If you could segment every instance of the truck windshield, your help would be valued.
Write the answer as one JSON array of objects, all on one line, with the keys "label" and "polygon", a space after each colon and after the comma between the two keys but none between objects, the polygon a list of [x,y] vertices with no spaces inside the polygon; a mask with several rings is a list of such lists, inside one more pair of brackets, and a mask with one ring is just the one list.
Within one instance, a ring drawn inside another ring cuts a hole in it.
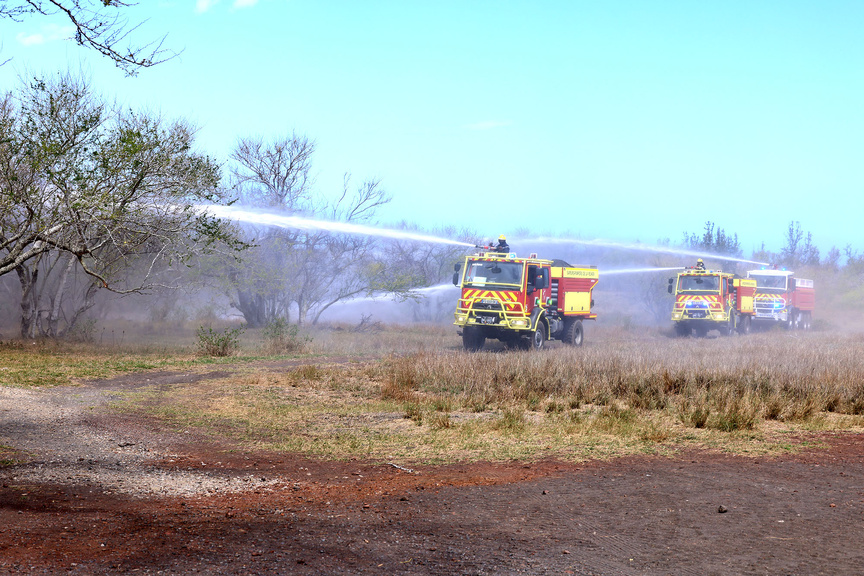
[{"label": "truck windshield", "polygon": [[708,291],[715,292],[719,291],[720,285],[719,276],[699,275],[691,276],[680,276],[678,284],[678,292],[691,292],[693,291],[704,292]]},{"label": "truck windshield", "polygon": [[510,289],[521,288],[523,264],[516,262],[488,261],[479,261],[469,260],[466,268],[463,285],[478,286],[489,288],[505,288]]},{"label": "truck windshield", "polygon": [[786,287],[787,277],[784,275],[768,275],[750,274],[750,278],[756,280],[757,284],[757,288],[778,289],[785,291]]}]

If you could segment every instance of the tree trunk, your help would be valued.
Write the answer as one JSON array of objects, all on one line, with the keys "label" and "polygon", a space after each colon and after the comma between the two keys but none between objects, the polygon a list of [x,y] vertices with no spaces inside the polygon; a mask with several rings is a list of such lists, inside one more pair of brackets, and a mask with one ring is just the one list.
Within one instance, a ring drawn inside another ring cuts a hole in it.
[{"label": "tree trunk", "polygon": [[40,331],[45,334],[53,338],[59,337],[59,320],[64,296],[70,272],[74,265],[74,260],[72,256],[68,255],[66,264],[61,273],[56,292],[52,298],[52,306],[45,322],[46,326],[40,326]]},{"label": "tree trunk", "polygon": [[21,302],[21,338],[36,338],[38,309],[36,298],[37,293],[34,289],[38,276],[38,267],[33,267],[32,271],[28,268],[24,266],[19,266],[15,268],[22,289]]},{"label": "tree trunk", "polygon": [[265,325],[267,321],[266,301],[263,296],[244,291],[237,291],[237,301],[232,303],[242,314],[247,324],[251,328],[259,328]]}]

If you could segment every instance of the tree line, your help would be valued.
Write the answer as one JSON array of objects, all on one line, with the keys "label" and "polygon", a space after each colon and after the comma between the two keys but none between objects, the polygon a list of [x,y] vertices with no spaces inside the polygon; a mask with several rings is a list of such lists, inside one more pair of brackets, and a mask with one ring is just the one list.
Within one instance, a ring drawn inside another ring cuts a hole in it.
[{"label": "tree line", "polygon": [[412,289],[443,281],[463,250],[445,245],[420,246],[355,235],[278,228],[242,226],[211,217],[199,206],[237,202],[252,208],[344,222],[373,224],[377,210],[391,200],[378,179],[356,182],[346,173],[342,189],[331,197],[313,188],[310,177],[315,141],[295,133],[267,141],[260,138],[240,138],[224,166],[196,149],[195,128],[183,120],[167,120],[153,114],[124,109],[110,103],[83,80],[65,73],[36,79],[0,97],[0,278],[15,274],[20,289],[6,294],[19,299],[21,337],[63,337],[96,305],[98,293],[149,294],[166,289],[205,285],[219,290],[252,328],[280,319],[300,324],[317,322],[323,312],[339,301],[383,291],[410,298]]}]

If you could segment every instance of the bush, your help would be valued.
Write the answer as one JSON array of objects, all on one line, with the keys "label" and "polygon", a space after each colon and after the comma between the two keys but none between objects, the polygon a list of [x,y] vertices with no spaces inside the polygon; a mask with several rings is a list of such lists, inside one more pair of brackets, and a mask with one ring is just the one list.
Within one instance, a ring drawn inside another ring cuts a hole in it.
[{"label": "bush", "polygon": [[97,323],[96,319],[90,318],[82,318],[72,326],[65,335],[67,340],[74,342],[79,342],[90,343],[94,342],[97,330]]},{"label": "bush", "polygon": [[219,357],[225,357],[235,354],[239,349],[239,336],[244,331],[244,327],[234,328],[227,328],[222,333],[215,331],[210,327],[200,326],[196,332],[198,340],[198,351],[200,355]]},{"label": "bush", "polygon": [[303,350],[312,339],[310,336],[299,336],[299,327],[282,318],[278,318],[267,323],[263,329],[262,333],[266,343],[267,352],[271,354],[291,353]]}]

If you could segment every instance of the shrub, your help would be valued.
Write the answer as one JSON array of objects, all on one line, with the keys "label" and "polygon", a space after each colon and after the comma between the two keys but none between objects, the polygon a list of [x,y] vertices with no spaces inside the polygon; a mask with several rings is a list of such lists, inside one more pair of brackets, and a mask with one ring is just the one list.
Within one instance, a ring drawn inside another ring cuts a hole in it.
[{"label": "shrub", "polygon": [[97,329],[97,321],[93,318],[84,318],[75,323],[69,330],[66,335],[67,339],[73,342],[79,342],[90,343],[94,342]]},{"label": "shrub", "polygon": [[263,329],[262,333],[266,343],[267,352],[271,354],[292,353],[302,351],[308,343],[312,341],[312,337],[299,335],[299,326],[295,324],[290,324],[285,318],[277,318],[267,323]]},{"label": "shrub", "polygon": [[197,345],[199,354],[206,356],[223,357],[229,356],[235,354],[239,349],[239,336],[243,333],[244,327],[234,328],[228,328],[221,332],[214,331],[211,327],[200,326],[196,331],[196,335],[198,339]]}]

